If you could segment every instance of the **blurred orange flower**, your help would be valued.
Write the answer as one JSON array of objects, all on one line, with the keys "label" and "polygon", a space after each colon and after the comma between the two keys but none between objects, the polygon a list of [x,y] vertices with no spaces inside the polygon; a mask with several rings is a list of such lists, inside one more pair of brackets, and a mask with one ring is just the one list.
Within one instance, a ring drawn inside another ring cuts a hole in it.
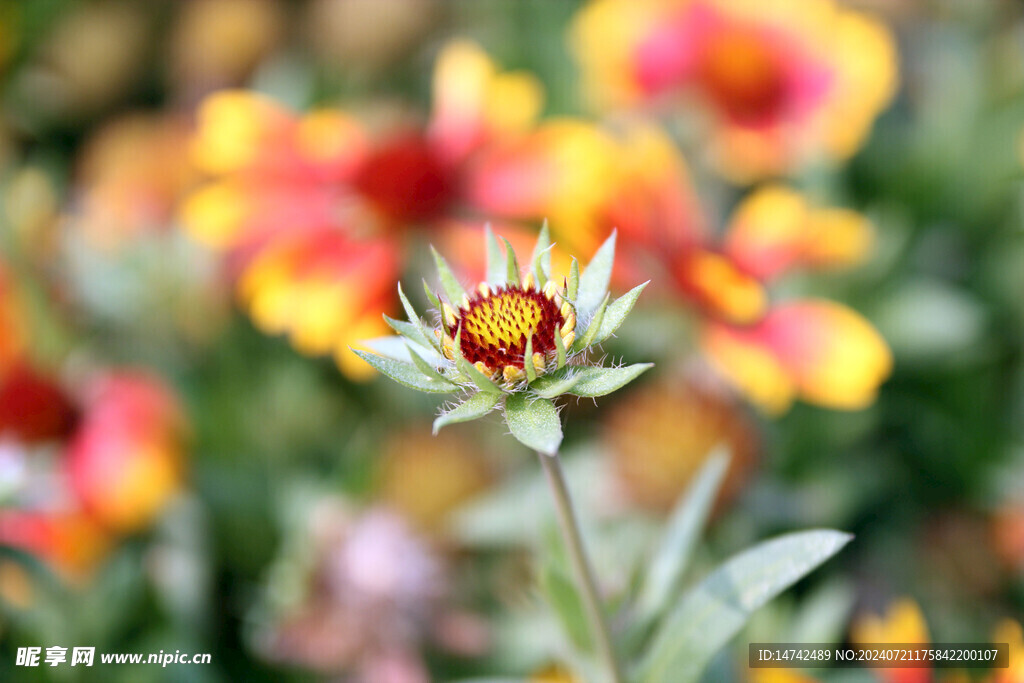
[{"label": "blurred orange flower", "polygon": [[241,301],[259,327],[269,333],[288,333],[295,348],[310,355],[333,352],[340,367],[349,377],[366,377],[373,371],[347,350],[363,339],[385,333],[378,312],[393,300],[403,238],[411,227],[445,228],[455,222],[466,201],[463,187],[476,149],[499,136],[518,134],[531,125],[540,108],[541,88],[529,74],[500,72],[481,49],[468,42],[453,42],[440,53],[435,70],[433,113],[428,125],[372,132],[354,117],[337,109],[321,109],[297,116],[265,97],[245,92],[222,92],[209,97],[200,108],[198,130],[193,146],[195,162],[215,179],[192,195],[182,208],[185,226],[198,241],[227,254],[236,274]]},{"label": "blurred orange flower", "polygon": [[382,446],[379,462],[377,497],[424,531],[439,532],[448,520],[448,515],[462,503],[483,491],[491,481],[491,473],[485,459],[481,458],[479,444],[450,431],[444,431],[432,437],[430,426],[426,424],[404,430],[387,439]]},{"label": "blurred orange flower", "polygon": [[859,264],[871,251],[874,230],[866,218],[852,210],[817,207],[798,192],[777,184],[761,187],[745,198],[735,210],[721,239],[712,235],[690,182],[686,165],[670,139],[656,127],[626,122],[612,131],[580,121],[560,120],[543,123],[529,134],[491,146],[482,153],[468,188],[474,202],[491,213],[517,220],[548,216],[558,244],[586,253],[617,228],[622,238],[614,277],[619,283],[651,278],[654,289],[671,290],[702,312],[701,345],[715,367],[766,411],[783,413],[797,397],[828,407],[855,410],[869,405],[891,370],[892,358],[886,343],[863,317],[836,302],[809,300],[772,302],[769,283],[794,269],[831,269]]},{"label": "blurred orange flower", "polygon": [[177,116],[136,113],[117,118],[104,125],[87,141],[78,159],[76,170],[77,204],[65,221],[69,229],[82,234],[91,246],[111,250],[147,231],[166,229],[174,215],[176,204],[199,178],[185,151],[189,136],[188,124]]},{"label": "blurred orange flower", "polygon": [[731,456],[729,469],[719,497],[719,505],[733,498],[749,477],[758,455],[759,436],[753,423],[742,407],[730,396],[702,378],[692,377],[682,382],[671,380],[648,386],[634,392],[613,408],[604,424],[603,441],[609,445],[617,477],[630,500],[639,507],[665,513],[674,506],[677,500],[719,445],[726,446]]},{"label": "blurred orange flower", "polygon": [[15,291],[15,284],[6,266],[0,261],[0,380],[12,368],[25,352],[27,341],[27,330],[21,303]]},{"label": "blurred orange flower", "polygon": [[711,122],[710,156],[727,176],[740,182],[791,171],[819,158],[844,159],[860,148],[876,116],[889,102],[896,89],[897,65],[894,41],[886,26],[864,14],[844,9],[833,0],[594,0],[579,12],[570,31],[570,44],[582,68],[585,92],[598,107],[664,104],[676,96],[687,96],[706,111]]}]

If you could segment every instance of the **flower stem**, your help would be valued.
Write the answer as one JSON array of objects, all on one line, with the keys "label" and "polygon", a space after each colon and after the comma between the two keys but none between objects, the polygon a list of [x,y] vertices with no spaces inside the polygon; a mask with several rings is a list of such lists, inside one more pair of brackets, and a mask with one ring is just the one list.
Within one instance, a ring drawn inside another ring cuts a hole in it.
[{"label": "flower stem", "polygon": [[624,679],[619,665],[602,605],[592,565],[585,550],[580,530],[558,454],[550,455],[537,453],[555,499],[559,522],[577,578],[581,586],[584,605],[587,613],[591,635],[604,662],[613,683],[623,683]]}]

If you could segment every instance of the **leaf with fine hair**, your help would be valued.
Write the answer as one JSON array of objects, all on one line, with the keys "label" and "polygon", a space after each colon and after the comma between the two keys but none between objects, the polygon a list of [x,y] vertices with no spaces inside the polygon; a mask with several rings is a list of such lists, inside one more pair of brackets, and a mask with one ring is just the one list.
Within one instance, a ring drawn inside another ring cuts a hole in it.
[{"label": "leaf with fine hair", "polygon": [[522,393],[508,395],[505,404],[505,418],[513,436],[526,446],[547,456],[554,455],[558,451],[562,438],[561,424],[554,404],[548,399],[533,399]]},{"label": "leaf with fine hair", "polygon": [[599,344],[606,340],[619,328],[633,308],[640,294],[649,283],[648,281],[632,289],[621,297],[610,303],[604,311],[598,330],[591,344]]},{"label": "leaf with fine hair", "polygon": [[531,383],[530,388],[535,394],[543,398],[554,398],[568,392],[581,379],[581,375],[577,372],[567,372],[567,370],[575,370],[571,368],[565,368],[539,378],[536,382]]},{"label": "leaf with fine hair", "polygon": [[440,381],[424,376],[416,366],[410,363],[406,363],[356,349],[350,349],[357,355],[380,372],[393,380],[407,387],[430,393],[452,393],[458,388],[447,381]]},{"label": "leaf with fine hair", "polygon": [[814,530],[788,534],[759,544],[731,558],[714,571],[684,597],[666,618],[639,667],[637,679],[643,683],[693,683],[698,681],[709,661],[747,622],[753,612],[831,557],[851,540],[852,535],[832,530]]},{"label": "leaf with fine hair", "polygon": [[489,413],[499,402],[501,398],[501,394],[481,391],[471,396],[465,401],[435,419],[433,423],[433,432],[435,436],[441,428],[450,424],[475,420]]},{"label": "leaf with fine hair", "polygon": [[442,286],[452,305],[457,307],[465,295],[465,291],[453,273],[445,260],[435,248],[430,246]]},{"label": "leaf with fine hair", "polygon": [[398,292],[401,303],[410,323],[417,332],[413,335],[405,334],[422,345],[433,347],[439,350],[439,345],[426,328],[409,300],[404,292],[400,281],[398,284]]},{"label": "leaf with fine hair", "polygon": [[489,223],[485,227],[486,274],[486,281],[492,285],[503,285],[506,281],[506,269],[505,260],[501,253],[499,244]]},{"label": "leaf with fine hair", "polygon": [[577,324],[577,338],[574,343],[574,348],[580,351],[587,348],[593,344],[601,327],[604,316],[606,310],[610,299],[610,295],[606,294],[602,302],[595,312],[585,331],[581,333],[580,329],[582,325],[582,320]]},{"label": "leaf with fine hair", "polygon": [[531,257],[531,263],[533,264],[535,275],[540,286],[544,285],[551,271],[551,250],[553,246],[550,240],[550,233],[547,220],[545,218]]},{"label": "leaf with fine hair", "polygon": [[614,261],[616,240],[616,231],[603,243],[579,278],[578,291],[576,301],[577,317],[585,319],[589,319],[605,296],[609,286]]},{"label": "leaf with fine hair", "polygon": [[654,365],[650,363],[643,363],[617,368],[587,367],[578,369],[579,379],[567,392],[574,395],[584,397],[597,397],[606,395],[613,392],[626,385]]},{"label": "leaf with fine hair", "polygon": [[506,280],[509,285],[520,285],[520,271],[518,261],[514,249],[507,239],[502,238],[506,251]]}]

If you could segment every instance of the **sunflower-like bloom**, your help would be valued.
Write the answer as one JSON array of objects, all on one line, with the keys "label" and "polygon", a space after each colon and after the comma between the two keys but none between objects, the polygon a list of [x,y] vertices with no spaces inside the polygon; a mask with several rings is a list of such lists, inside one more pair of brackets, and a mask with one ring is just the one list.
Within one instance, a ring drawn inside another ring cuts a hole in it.
[{"label": "sunflower-like bloom", "polygon": [[198,110],[199,127],[193,146],[196,163],[213,178],[183,205],[183,220],[191,236],[223,254],[236,277],[240,300],[259,328],[270,334],[287,334],[298,351],[313,355],[333,353],[343,371],[351,377],[365,376],[368,368],[346,351],[350,344],[385,331],[377,313],[393,302],[392,286],[401,264],[401,252],[412,228],[446,229],[467,204],[462,188],[476,150],[500,136],[516,135],[531,125],[540,108],[541,88],[527,73],[501,73],[482,50],[472,43],[454,42],[439,54],[434,80],[434,107],[429,123],[399,123],[385,131],[373,131],[355,116],[336,109],[317,109],[298,116],[269,98],[245,91],[222,92],[209,97]]},{"label": "sunflower-like bloom", "polygon": [[891,370],[891,354],[885,342],[863,316],[836,302],[813,299],[774,301],[771,286],[784,275],[800,269],[826,270],[854,266],[869,255],[874,235],[869,220],[851,210],[816,206],[801,194],[782,185],[766,185],[754,191],[737,206],[720,238],[710,227],[689,180],[688,168],[670,139],[655,126],[628,123],[610,131],[581,121],[560,120],[544,123],[531,133],[491,147],[481,155],[469,191],[477,204],[493,214],[522,219],[535,215],[551,215],[558,243],[577,251],[590,249],[616,227],[624,237],[613,278],[622,285],[643,276],[652,278],[663,292],[684,299],[701,315],[701,347],[718,370],[765,410],[783,413],[797,397],[831,408],[858,409],[869,405]]},{"label": "sunflower-like bloom", "polygon": [[835,0],[595,0],[583,8],[574,22],[569,40],[580,64],[587,93],[599,107],[665,104],[683,96],[707,109],[712,129],[709,152],[722,170],[733,179],[746,182],[759,177],[791,171],[817,158],[845,159],[861,146],[879,112],[888,104],[896,89],[897,71],[894,40],[886,26],[866,15],[841,8]]},{"label": "sunflower-like bloom", "polygon": [[522,277],[516,254],[506,240],[504,259],[491,229],[486,229],[487,281],[474,288],[472,296],[463,289],[440,254],[434,252],[447,302],[426,287],[426,294],[440,314],[439,328],[428,329],[399,287],[399,293],[408,314],[408,322],[385,319],[401,336],[366,342],[378,353],[354,352],[383,374],[409,387],[433,393],[469,392],[466,400],[439,416],[434,423],[435,432],[446,424],[478,419],[500,405],[513,435],[524,444],[542,453],[555,454],[563,436],[552,399],[563,394],[593,397],[608,394],[636,378],[651,365],[647,364],[605,369],[590,362],[586,351],[610,337],[624,320],[647,283],[638,286],[613,302],[607,292],[614,262],[615,238],[613,234],[600,248],[582,275],[575,259],[561,284],[550,277],[550,241],[546,225],[535,247],[529,271]]}]

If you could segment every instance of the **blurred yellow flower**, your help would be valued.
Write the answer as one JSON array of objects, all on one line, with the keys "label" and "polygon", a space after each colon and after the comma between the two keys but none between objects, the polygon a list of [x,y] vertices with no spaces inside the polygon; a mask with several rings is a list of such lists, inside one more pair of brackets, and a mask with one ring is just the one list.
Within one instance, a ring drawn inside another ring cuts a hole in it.
[{"label": "blurred yellow flower", "polygon": [[479,445],[452,431],[442,431],[432,438],[429,424],[418,428],[410,428],[387,439],[382,446],[378,467],[377,484],[378,498],[424,530],[440,532],[450,513],[462,503],[484,490],[491,480],[491,474],[484,458],[480,458]]},{"label": "blurred yellow flower", "polygon": [[732,397],[705,378],[692,377],[684,381],[668,380],[634,391],[611,409],[603,424],[603,442],[608,445],[615,473],[628,499],[638,506],[660,512],[668,512],[718,446],[724,446],[731,454],[729,470],[719,495],[719,505],[734,497],[749,477],[757,459],[759,447],[759,436],[752,420]]}]

